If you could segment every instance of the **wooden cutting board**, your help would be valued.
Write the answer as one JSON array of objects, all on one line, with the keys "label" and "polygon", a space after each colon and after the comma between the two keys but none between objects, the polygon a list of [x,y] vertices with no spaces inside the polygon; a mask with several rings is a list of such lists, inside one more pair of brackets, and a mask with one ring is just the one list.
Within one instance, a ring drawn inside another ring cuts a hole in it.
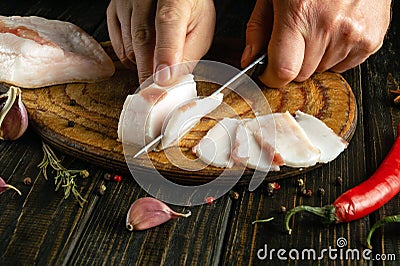
[{"label": "wooden cutting board", "polygon": [[[37,89],[23,89],[23,100],[30,116],[30,124],[44,140],[59,150],[110,170],[124,174],[129,173],[123,152],[123,146],[117,140],[117,129],[119,116],[126,96],[135,92],[139,84],[136,73],[125,69],[116,61],[117,70],[114,76],[108,80],[96,83],[78,83],[53,86]],[[311,114],[322,120],[339,135],[349,141],[355,130],[357,111],[355,98],[350,87],[341,75],[327,72],[313,75],[310,79],[302,83],[291,83],[283,88],[273,89],[263,87],[262,90],[268,101],[273,112],[283,112],[288,111],[292,113],[298,110]],[[185,171],[174,165],[169,161],[164,152],[150,152],[148,161],[146,155],[134,161],[132,166],[142,170],[144,174],[154,166],[166,177],[178,183],[191,184],[197,184],[211,181],[221,173],[222,169],[209,166],[199,171]],[[191,149],[216,122],[213,118],[203,118],[199,124],[180,141],[178,150],[190,159],[194,159]],[[249,117],[253,116],[249,105],[234,93],[230,93],[224,98],[224,102],[230,106],[242,117]],[[268,173],[266,180],[273,180],[298,174],[300,170],[284,167],[281,171]],[[209,95],[218,87],[214,84],[202,82],[197,84],[199,95]],[[247,184],[250,180],[253,170],[246,170],[238,183]],[[239,171],[235,166],[228,171]],[[310,170],[318,166],[301,170]]]}]

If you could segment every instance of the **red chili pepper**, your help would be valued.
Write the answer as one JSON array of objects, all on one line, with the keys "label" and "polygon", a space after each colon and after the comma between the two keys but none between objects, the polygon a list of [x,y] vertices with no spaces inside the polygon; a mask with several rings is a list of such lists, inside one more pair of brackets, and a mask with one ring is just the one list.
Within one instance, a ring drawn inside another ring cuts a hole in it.
[{"label": "red chili pepper", "polygon": [[345,192],[335,200],[333,204],[320,207],[302,206],[298,206],[287,212],[285,219],[285,224],[286,230],[290,233],[289,223],[291,216],[298,212],[305,211],[323,217],[327,223],[334,223],[347,222],[359,219],[373,212],[382,206],[400,192],[400,123],[398,126],[398,135],[391,149],[386,157],[373,175],[367,180],[355,187]]}]

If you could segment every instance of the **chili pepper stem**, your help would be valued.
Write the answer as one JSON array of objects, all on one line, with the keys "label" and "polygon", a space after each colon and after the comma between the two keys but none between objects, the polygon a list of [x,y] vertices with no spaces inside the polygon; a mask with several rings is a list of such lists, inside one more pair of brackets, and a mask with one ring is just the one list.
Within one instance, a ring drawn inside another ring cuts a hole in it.
[{"label": "chili pepper stem", "polygon": [[252,222],[252,224],[259,223],[269,222],[273,220],[274,218],[275,217],[271,217],[269,218],[260,220],[256,220]]},{"label": "chili pepper stem", "polygon": [[313,214],[323,218],[324,222],[328,223],[328,224],[332,223],[336,221],[334,214],[335,209],[333,205],[328,205],[321,207],[315,207],[303,205],[300,205],[288,211],[285,216],[285,229],[288,233],[290,235],[292,231],[293,230],[289,227],[289,223],[292,216],[296,213],[305,211]]},{"label": "chili pepper stem", "polygon": [[400,214],[397,215],[389,216],[383,218],[374,224],[368,233],[366,243],[367,241],[367,247],[370,249],[372,249],[371,243],[371,239],[374,232],[374,231],[383,225],[387,223],[395,223],[393,222],[399,223],[400,221]]}]

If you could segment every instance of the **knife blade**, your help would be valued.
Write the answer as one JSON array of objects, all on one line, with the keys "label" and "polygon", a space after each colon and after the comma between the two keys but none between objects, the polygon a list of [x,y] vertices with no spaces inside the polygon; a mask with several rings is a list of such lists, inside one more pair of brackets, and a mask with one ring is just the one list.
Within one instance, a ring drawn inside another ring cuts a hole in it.
[{"label": "knife blade", "polygon": [[[210,95],[210,96],[214,96],[220,93],[226,88],[255,66],[259,64],[264,64],[264,59],[266,59],[267,55],[266,53],[256,59],[250,64],[245,68],[229,80],[224,84],[217,90]],[[164,134],[161,134],[158,136],[153,140],[147,144],[141,149],[133,156],[134,159],[138,157],[147,152],[158,145],[164,136]]]}]

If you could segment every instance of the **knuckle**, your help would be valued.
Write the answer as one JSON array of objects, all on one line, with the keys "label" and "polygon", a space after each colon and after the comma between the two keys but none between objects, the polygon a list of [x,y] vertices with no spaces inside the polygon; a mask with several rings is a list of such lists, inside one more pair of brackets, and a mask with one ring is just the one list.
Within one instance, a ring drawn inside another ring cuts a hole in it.
[{"label": "knuckle", "polygon": [[173,23],[182,19],[182,13],[180,10],[179,5],[179,1],[175,1],[169,0],[170,1],[166,1],[164,5],[160,7],[160,8],[157,15],[157,22],[161,24],[168,24]]},{"label": "knuckle", "polygon": [[143,46],[148,44],[151,42],[152,36],[150,28],[146,26],[138,26],[140,27],[136,27],[133,31],[133,42],[135,46]]},{"label": "knuckle", "polygon": [[341,35],[342,39],[346,46],[355,49],[360,53],[365,55],[369,55],[373,53],[381,46],[383,42],[383,38],[378,38],[367,33],[365,26],[357,23],[346,21],[346,22],[342,24],[341,31]]},{"label": "knuckle", "polygon": [[362,54],[369,55],[373,53],[382,46],[383,42],[384,41],[378,38],[377,39],[373,38],[364,38],[359,45],[359,51],[360,49]]}]

